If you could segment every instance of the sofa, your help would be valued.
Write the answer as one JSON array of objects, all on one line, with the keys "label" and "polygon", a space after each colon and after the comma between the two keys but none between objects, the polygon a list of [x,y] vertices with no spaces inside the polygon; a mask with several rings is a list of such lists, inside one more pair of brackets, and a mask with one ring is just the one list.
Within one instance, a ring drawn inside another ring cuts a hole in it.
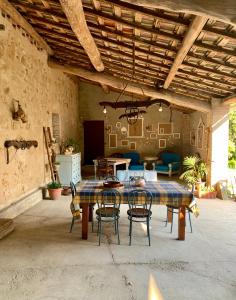
[{"label": "sofa", "polygon": [[111,157],[115,157],[131,159],[129,167],[129,170],[141,170],[141,171],[145,169],[143,161],[140,159],[140,155],[139,153],[135,151],[130,151],[132,152],[120,153],[115,153],[111,155]]},{"label": "sofa", "polygon": [[159,160],[154,163],[153,164],[153,170],[154,170],[158,171],[156,172],[162,174],[166,174],[170,177],[173,175],[171,174],[176,174],[180,172],[181,166],[181,157],[179,154],[169,151],[163,151],[158,154],[158,156]]}]

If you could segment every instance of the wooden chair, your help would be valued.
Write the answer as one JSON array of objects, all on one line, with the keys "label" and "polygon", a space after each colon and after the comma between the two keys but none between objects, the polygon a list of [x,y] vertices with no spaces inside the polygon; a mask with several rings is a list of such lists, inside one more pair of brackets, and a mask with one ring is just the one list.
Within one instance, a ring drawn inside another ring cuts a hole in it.
[{"label": "wooden chair", "polygon": [[100,177],[106,177],[110,175],[113,175],[113,167],[110,165],[108,165],[108,160],[104,158],[102,158],[97,160],[97,175],[99,178],[100,180]]},{"label": "wooden chair", "polygon": [[[130,220],[129,235],[130,239],[129,241],[129,245],[131,245],[132,229],[132,223],[135,222],[145,222],[147,225],[147,234],[149,243],[149,247],[151,245],[150,242],[150,233],[149,226],[152,213],[151,209],[152,203],[152,195],[149,191],[140,189],[136,189],[129,192],[128,197],[129,210],[127,211],[129,222]],[[140,204],[139,201],[141,199],[143,200],[143,204]]]}]

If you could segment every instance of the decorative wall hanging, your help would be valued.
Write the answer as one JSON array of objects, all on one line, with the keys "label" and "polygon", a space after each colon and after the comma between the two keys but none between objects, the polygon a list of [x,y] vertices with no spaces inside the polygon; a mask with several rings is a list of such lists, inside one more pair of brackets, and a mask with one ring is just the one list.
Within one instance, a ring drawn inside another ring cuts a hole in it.
[{"label": "decorative wall hanging", "polygon": [[192,146],[196,146],[196,135],[195,130],[191,130],[190,133],[190,143]]},{"label": "decorative wall hanging", "polygon": [[166,139],[159,139],[159,148],[162,149],[166,148]]},{"label": "decorative wall hanging", "polygon": [[197,132],[197,148],[202,149],[203,147],[204,130],[204,125],[202,121],[201,119],[198,125]]},{"label": "decorative wall hanging", "polygon": [[117,148],[117,134],[109,134],[109,148]]},{"label": "decorative wall hanging", "polygon": [[122,135],[126,135],[127,133],[127,128],[126,127],[122,127],[121,129],[121,133]]},{"label": "decorative wall hanging", "polygon": [[180,139],[180,133],[173,133],[173,138],[176,139]]},{"label": "decorative wall hanging", "polygon": [[144,134],[143,136],[143,118],[139,118],[135,124],[128,124],[128,137],[131,138],[143,138]]},{"label": "decorative wall hanging", "polygon": [[9,164],[9,149],[10,147],[14,147],[17,150],[22,149],[20,150],[30,149],[33,145],[35,148],[38,147],[38,142],[35,140],[19,140],[21,141],[14,140],[6,140],[4,144],[5,147],[7,151],[7,164]]},{"label": "decorative wall hanging", "polygon": [[130,148],[128,149],[132,150],[136,150],[136,142],[130,142]]},{"label": "decorative wall hanging", "polygon": [[129,143],[129,141],[127,140],[121,140],[121,146],[124,147],[128,147]]},{"label": "decorative wall hanging", "polygon": [[14,111],[12,112],[12,116],[13,120],[17,121],[21,121],[20,120],[24,123],[28,122],[27,121],[27,117],[19,102],[19,101],[14,99],[14,104],[13,102],[14,107]]},{"label": "decorative wall hanging", "polygon": [[150,139],[157,139],[157,134],[155,133],[151,133],[150,135]]},{"label": "decorative wall hanging", "polygon": [[161,135],[168,135],[172,134],[172,123],[158,123],[158,134]]},{"label": "decorative wall hanging", "polygon": [[121,127],[121,123],[119,122],[116,123],[116,128],[120,129]]},{"label": "decorative wall hanging", "polygon": [[147,132],[153,132],[154,131],[154,127],[151,123],[150,125],[147,125],[146,128]]},{"label": "decorative wall hanging", "polygon": [[109,132],[109,134],[112,130],[112,125],[106,125],[105,128],[105,130]]}]

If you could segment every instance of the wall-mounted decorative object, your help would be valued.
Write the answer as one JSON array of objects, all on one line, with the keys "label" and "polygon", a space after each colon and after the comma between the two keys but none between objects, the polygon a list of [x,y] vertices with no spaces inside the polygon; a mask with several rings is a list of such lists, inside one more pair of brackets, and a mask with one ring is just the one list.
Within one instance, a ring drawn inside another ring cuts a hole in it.
[{"label": "wall-mounted decorative object", "polygon": [[136,123],[131,125],[132,124],[128,124],[128,137],[131,138],[143,138],[144,134],[143,136],[143,118],[139,118]]},{"label": "wall-mounted decorative object", "polygon": [[127,140],[121,140],[121,146],[124,147],[128,147],[129,145],[129,141]]},{"label": "wall-mounted decorative object", "polygon": [[158,123],[158,134],[161,135],[171,135],[172,133],[172,123]]},{"label": "wall-mounted decorative object", "polygon": [[139,110],[139,108],[133,107],[128,107],[125,109],[125,113],[119,116],[119,119],[126,118],[129,125],[130,123],[131,125],[136,123],[139,117],[140,117],[147,112],[143,110]]},{"label": "wall-mounted decorative object", "polygon": [[116,128],[120,129],[121,127],[121,123],[119,122],[116,123]]},{"label": "wall-mounted decorative object", "polygon": [[176,139],[180,139],[180,133],[173,133],[173,138]]},{"label": "wall-mounted decorative object", "polygon": [[192,146],[196,146],[196,135],[195,130],[191,130],[190,133],[190,143]]},{"label": "wall-mounted decorative object", "polygon": [[123,126],[121,129],[121,133],[122,135],[126,135],[127,133],[127,128]]},{"label": "wall-mounted decorative object", "polygon": [[19,101],[14,99],[14,104],[13,102],[14,107],[14,111],[12,112],[12,116],[13,120],[17,121],[21,121],[20,120],[24,123],[28,122],[27,121],[27,117],[19,102]]},{"label": "wall-mounted decorative object", "polygon": [[159,148],[162,149],[166,148],[166,139],[159,139]]},{"label": "wall-mounted decorative object", "polygon": [[129,149],[132,150],[136,150],[136,142],[130,142],[130,146]]},{"label": "wall-mounted decorative object", "polygon": [[10,147],[14,147],[17,150],[22,149],[20,150],[30,149],[33,145],[35,148],[38,147],[38,142],[35,140],[19,140],[21,141],[14,140],[6,140],[4,144],[5,147],[7,151],[7,164],[9,164],[9,149]]},{"label": "wall-mounted decorative object", "polygon": [[112,125],[108,124],[110,125],[106,125],[105,127],[105,129],[109,134],[112,130]]},{"label": "wall-mounted decorative object", "polygon": [[153,132],[154,131],[154,127],[151,123],[150,125],[147,125],[146,128],[147,132]]},{"label": "wall-mounted decorative object", "polygon": [[150,139],[157,139],[157,133],[150,133]]},{"label": "wall-mounted decorative object", "polygon": [[109,134],[109,148],[117,148],[117,134]]},{"label": "wall-mounted decorative object", "polygon": [[197,132],[197,148],[202,149],[203,147],[204,131],[204,122],[203,124],[202,120],[200,120],[198,125]]}]

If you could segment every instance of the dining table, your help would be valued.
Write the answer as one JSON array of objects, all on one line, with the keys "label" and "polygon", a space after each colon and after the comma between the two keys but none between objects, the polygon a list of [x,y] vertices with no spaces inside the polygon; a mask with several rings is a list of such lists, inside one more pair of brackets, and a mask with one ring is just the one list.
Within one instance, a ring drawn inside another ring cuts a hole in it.
[{"label": "dining table", "polygon": [[[155,182],[147,181],[145,185],[142,189],[148,190],[152,195],[152,205],[173,205],[179,207],[178,220],[178,240],[185,240],[185,215],[186,207],[189,207],[194,199],[193,193],[188,190],[182,185],[174,181],[159,181]],[[92,221],[92,216],[90,215],[94,212],[91,209],[92,205],[102,200],[99,197],[101,190],[104,189],[103,180],[86,180],[81,182],[77,187],[76,195],[73,199],[73,204],[79,204],[83,211],[82,216],[82,239],[87,240],[88,236],[88,229],[89,221]],[[122,182],[123,186],[119,187],[118,190],[121,196],[121,204],[128,204],[128,196],[130,191],[134,189],[140,189],[132,185],[128,182]],[[139,204],[143,204],[144,199],[141,197],[137,199]]]}]

